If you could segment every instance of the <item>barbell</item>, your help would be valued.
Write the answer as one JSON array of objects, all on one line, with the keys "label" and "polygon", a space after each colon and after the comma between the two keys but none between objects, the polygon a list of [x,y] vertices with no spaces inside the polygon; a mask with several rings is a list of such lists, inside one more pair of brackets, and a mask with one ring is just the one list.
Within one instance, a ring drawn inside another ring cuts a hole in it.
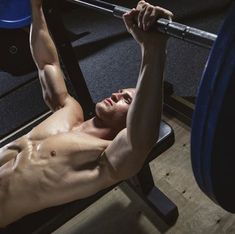
[{"label": "barbell", "polygon": [[[216,35],[196,28],[187,26],[179,23],[173,22],[163,18],[157,20],[154,28],[158,31],[191,43],[200,46],[210,49],[217,37]],[[30,0],[24,0],[20,1],[16,0],[0,0],[0,28],[17,28],[27,26],[31,21],[31,11]],[[112,15],[118,18],[122,18],[122,15],[131,10],[130,9],[117,5],[98,0],[67,0],[67,1],[99,11],[107,14]]]},{"label": "barbell", "polygon": [[[160,32],[179,39],[207,48],[211,48],[213,44],[217,37],[216,35],[196,28],[191,27],[175,22],[173,22],[167,19],[161,18],[159,19],[158,19],[153,28],[154,29]],[[98,0],[67,0],[70,2],[98,11],[111,15],[118,18],[122,18],[123,14],[124,14],[130,11],[131,10],[125,7],[124,7]]]},{"label": "barbell", "polygon": [[[235,142],[234,138],[235,134],[235,109],[232,104],[235,99],[235,27],[233,23],[235,19],[235,3],[232,3],[230,11],[220,30],[218,36],[198,29],[164,19],[157,20],[154,29],[172,36],[206,48],[212,48],[199,86],[195,110],[193,117],[191,140],[191,154],[192,168],[197,182],[199,186],[205,194],[222,207],[227,210],[235,213],[235,191],[234,187],[235,177],[235,163],[234,148]],[[68,0],[68,1],[121,18],[123,14],[131,9],[97,0]],[[2,18],[2,11],[0,11],[0,23]],[[25,21],[22,27],[29,23]],[[8,28],[6,21],[4,27]],[[13,27],[13,22],[8,27]],[[15,26],[20,26],[17,22]],[[7,2],[0,0],[0,2]]]}]

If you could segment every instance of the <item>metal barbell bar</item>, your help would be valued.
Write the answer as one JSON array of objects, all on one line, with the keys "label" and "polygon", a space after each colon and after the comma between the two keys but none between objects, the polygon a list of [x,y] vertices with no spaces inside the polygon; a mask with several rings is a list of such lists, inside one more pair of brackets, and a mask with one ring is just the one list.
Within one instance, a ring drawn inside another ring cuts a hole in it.
[{"label": "metal barbell bar", "polygon": [[[175,22],[169,20],[164,18],[159,18],[161,19],[158,19],[155,25],[153,28],[160,32],[168,35],[196,45],[199,46],[209,49],[211,48],[217,37],[217,35],[212,33],[207,32],[199,29]],[[67,0],[67,1],[95,10],[102,12],[109,15],[112,15],[118,18],[122,18],[123,14],[124,14],[130,11],[130,9],[125,7],[113,4],[98,0]]]}]

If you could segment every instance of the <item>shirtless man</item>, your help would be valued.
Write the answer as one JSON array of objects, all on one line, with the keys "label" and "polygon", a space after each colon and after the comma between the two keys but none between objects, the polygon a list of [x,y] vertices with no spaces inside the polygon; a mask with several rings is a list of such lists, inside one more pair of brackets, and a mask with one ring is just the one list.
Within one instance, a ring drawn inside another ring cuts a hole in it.
[{"label": "shirtless man", "polygon": [[140,170],[152,146],[158,137],[161,116],[162,102],[162,85],[165,56],[166,37],[149,31],[149,29],[158,16],[171,17],[173,13],[158,7],[154,7],[143,1],[138,2],[137,7],[123,17],[127,29],[139,44],[142,52],[142,62],[136,90],[130,89],[124,89],[112,94],[110,98],[105,99],[96,105],[96,117],[84,122],[83,112],[79,103],[68,93],[64,80],[55,46],[48,32],[42,9],[42,0],[31,0],[33,20],[30,37],[32,53],[39,72],[40,80],[45,101],[54,113],[50,117],[33,129],[26,135],[0,149],[0,227],[4,227],[9,224],[26,215],[48,207],[55,206],[75,200],[87,197],[105,188],[134,175]]}]

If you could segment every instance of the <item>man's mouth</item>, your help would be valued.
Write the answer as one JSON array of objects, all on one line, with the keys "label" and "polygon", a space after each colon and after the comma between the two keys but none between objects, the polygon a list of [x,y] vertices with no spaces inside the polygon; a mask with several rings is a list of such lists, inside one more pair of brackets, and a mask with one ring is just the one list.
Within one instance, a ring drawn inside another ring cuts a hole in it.
[{"label": "man's mouth", "polygon": [[109,98],[106,98],[105,100],[105,104],[106,103],[112,106],[113,105],[113,101]]}]

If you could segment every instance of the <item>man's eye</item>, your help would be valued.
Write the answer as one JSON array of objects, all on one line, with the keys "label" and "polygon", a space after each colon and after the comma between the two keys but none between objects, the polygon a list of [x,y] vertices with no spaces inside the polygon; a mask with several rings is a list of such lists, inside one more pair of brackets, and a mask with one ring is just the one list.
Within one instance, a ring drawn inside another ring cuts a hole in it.
[{"label": "man's eye", "polygon": [[127,104],[131,104],[131,100],[132,102],[131,98],[126,98],[125,101]]}]

